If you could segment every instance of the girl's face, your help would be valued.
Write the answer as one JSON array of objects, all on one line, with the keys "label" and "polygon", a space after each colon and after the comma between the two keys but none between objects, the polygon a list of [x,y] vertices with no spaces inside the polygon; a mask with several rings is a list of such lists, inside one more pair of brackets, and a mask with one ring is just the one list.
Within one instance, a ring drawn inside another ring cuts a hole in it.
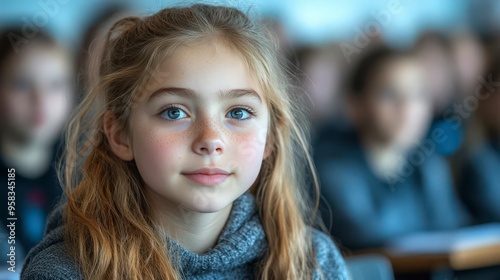
[{"label": "girl's face", "polygon": [[192,46],[180,46],[171,56],[164,61],[153,75],[142,96],[133,109],[130,118],[129,141],[132,155],[140,173],[147,186],[146,191],[149,200],[154,206],[173,204],[192,211],[201,212],[216,212],[226,207],[246,191],[256,180],[265,154],[266,138],[269,122],[269,115],[264,94],[253,76],[240,56],[221,42],[208,40]]},{"label": "girl's face", "polygon": [[71,93],[70,78],[71,68],[66,56],[55,49],[34,44],[23,49],[20,53],[11,55],[2,66],[2,74],[0,85],[0,115],[7,133],[22,141],[34,141],[49,142],[59,135],[60,130],[67,118],[71,104]]}]

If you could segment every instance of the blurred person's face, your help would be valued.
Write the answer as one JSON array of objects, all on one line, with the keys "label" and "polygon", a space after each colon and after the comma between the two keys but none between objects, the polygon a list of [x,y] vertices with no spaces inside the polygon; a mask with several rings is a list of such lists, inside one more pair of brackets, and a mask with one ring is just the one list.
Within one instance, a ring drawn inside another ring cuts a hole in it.
[{"label": "blurred person's face", "polygon": [[10,55],[2,67],[2,75],[0,85],[0,114],[2,119],[4,132],[20,141],[29,141],[51,142],[58,136],[69,112],[71,101],[71,89],[70,82],[71,68],[66,56],[57,49],[34,44],[23,49],[18,53]]},{"label": "blurred person's face", "polygon": [[455,81],[453,61],[452,61],[450,56],[443,50],[437,46],[430,45],[420,51],[419,60],[424,64],[427,86],[432,98],[435,112],[439,113],[446,109],[455,97],[454,86]]},{"label": "blurred person's face", "polygon": [[427,130],[430,121],[432,106],[424,87],[424,75],[421,67],[416,61],[409,58],[399,58],[386,61],[378,70],[368,83],[364,99],[362,102],[363,117],[364,127],[371,136],[381,142],[388,144],[394,144],[403,147],[410,147],[423,137]]},{"label": "blurred person's face", "polygon": [[476,42],[471,39],[463,39],[455,43],[453,55],[456,62],[457,68],[457,72],[459,76],[459,82],[465,91],[465,95],[472,95],[474,92],[474,88],[478,82],[477,80],[479,75],[483,72],[485,64],[484,55],[484,51],[479,43]]},{"label": "blurred person's face", "polygon": [[335,111],[337,106],[338,92],[338,85],[340,78],[340,71],[331,59],[326,58],[322,56],[314,56],[307,61],[304,70],[307,76],[304,82],[306,90],[310,95],[315,108],[311,112],[313,118],[323,118],[332,115],[332,111]]}]

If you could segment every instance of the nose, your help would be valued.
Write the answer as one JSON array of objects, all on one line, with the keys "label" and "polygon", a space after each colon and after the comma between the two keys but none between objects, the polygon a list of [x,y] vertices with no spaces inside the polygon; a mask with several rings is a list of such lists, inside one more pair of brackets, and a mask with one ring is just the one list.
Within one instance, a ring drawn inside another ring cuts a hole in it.
[{"label": "nose", "polygon": [[30,91],[29,95],[31,99],[32,104],[39,106],[42,103],[44,95],[42,89],[38,88],[34,88]]},{"label": "nose", "polygon": [[224,150],[224,145],[223,141],[221,137],[221,131],[214,122],[207,122],[209,121],[201,123],[196,129],[197,136],[193,144],[193,151],[200,155],[210,155],[221,154]]},{"label": "nose", "polygon": [[33,107],[34,111],[42,111],[46,106],[46,95],[44,91],[43,93],[43,89],[38,88],[34,88],[30,93],[31,103]]}]

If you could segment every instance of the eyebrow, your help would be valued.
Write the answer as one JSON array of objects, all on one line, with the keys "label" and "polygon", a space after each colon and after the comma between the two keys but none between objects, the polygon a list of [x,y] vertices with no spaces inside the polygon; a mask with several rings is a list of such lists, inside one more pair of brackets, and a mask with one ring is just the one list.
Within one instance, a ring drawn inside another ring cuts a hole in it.
[{"label": "eyebrow", "polygon": [[[200,95],[193,90],[187,88],[171,87],[167,87],[165,88],[161,88],[154,91],[148,98],[147,102],[151,102],[165,95],[173,95],[183,97],[196,98],[200,98]],[[220,99],[226,99],[237,98],[245,96],[249,96],[258,99],[259,102],[262,103],[262,99],[256,91],[252,89],[234,89],[227,91],[220,91],[218,95]]]}]

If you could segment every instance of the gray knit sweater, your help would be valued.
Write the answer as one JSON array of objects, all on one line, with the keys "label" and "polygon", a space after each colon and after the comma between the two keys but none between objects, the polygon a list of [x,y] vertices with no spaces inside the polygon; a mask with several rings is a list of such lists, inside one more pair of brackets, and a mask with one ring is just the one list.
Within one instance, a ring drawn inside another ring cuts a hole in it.
[{"label": "gray knit sweater", "polygon": [[[250,194],[244,194],[233,203],[231,213],[215,247],[203,255],[190,252],[172,240],[166,240],[171,254],[179,256],[176,264],[184,279],[237,279],[254,279],[256,265],[266,252],[267,246],[266,238],[257,211],[254,199]],[[63,237],[64,232],[61,207],[49,215],[45,238],[29,252],[20,279],[32,280],[83,279],[76,262],[72,260],[65,249]],[[348,271],[341,255],[330,238],[322,232],[313,229],[313,245],[318,265],[325,279],[348,279]],[[314,278],[319,278],[319,271],[315,271]]]}]

